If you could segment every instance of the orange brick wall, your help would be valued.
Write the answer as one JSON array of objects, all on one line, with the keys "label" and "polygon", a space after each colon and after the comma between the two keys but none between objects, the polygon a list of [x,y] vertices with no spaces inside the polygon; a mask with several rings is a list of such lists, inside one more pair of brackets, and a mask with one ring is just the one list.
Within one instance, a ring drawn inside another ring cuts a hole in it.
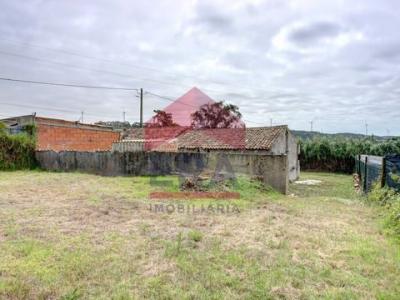
[{"label": "orange brick wall", "polygon": [[73,127],[41,124],[37,124],[37,150],[69,151],[87,151],[91,152],[98,151],[109,151],[112,147],[112,143],[119,140],[120,133],[107,130]]}]

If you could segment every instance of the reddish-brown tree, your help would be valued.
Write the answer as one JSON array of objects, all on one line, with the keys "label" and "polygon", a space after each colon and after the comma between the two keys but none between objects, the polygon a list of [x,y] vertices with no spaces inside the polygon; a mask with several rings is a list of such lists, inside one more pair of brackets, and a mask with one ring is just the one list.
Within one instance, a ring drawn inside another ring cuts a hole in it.
[{"label": "reddish-brown tree", "polygon": [[177,126],[177,125],[173,120],[172,114],[170,113],[168,113],[162,110],[154,110],[155,115],[152,117],[151,122],[147,123],[146,126],[147,127],[153,128],[158,127],[170,127]]},{"label": "reddish-brown tree", "polygon": [[192,124],[191,124],[194,129],[203,129],[226,128],[243,128],[244,124],[241,120],[242,115],[239,111],[239,108],[235,105],[230,104],[226,104],[222,101],[217,102],[202,105],[195,113],[191,114],[192,120]]}]

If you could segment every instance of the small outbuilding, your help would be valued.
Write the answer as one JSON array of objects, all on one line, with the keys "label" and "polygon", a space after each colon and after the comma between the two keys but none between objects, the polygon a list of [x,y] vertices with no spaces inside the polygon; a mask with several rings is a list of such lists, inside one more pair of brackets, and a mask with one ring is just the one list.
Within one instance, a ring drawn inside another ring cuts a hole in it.
[{"label": "small outbuilding", "polygon": [[[174,135],[170,134],[171,128],[157,128],[159,139],[154,139],[154,134],[148,136],[152,138],[146,139],[146,128],[136,128],[129,131],[121,141],[113,145],[114,151],[124,152],[137,151],[178,152],[219,153],[249,154],[256,155],[278,156],[285,155],[287,158],[287,163],[288,177],[289,181],[294,181],[299,177],[300,171],[300,167],[298,158],[299,150],[297,139],[291,132],[285,124],[280,126],[240,128],[212,129],[198,129],[194,130],[187,127],[179,127],[174,129]],[[162,134],[163,131],[168,131],[168,134]]]}]

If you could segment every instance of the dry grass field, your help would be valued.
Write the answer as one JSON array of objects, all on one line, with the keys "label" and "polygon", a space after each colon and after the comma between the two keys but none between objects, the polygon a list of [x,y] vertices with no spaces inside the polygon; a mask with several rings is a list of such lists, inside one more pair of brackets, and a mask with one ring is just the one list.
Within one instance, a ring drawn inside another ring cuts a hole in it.
[{"label": "dry grass field", "polygon": [[[157,180],[171,182],[154,187],[146,177],[104,177],[75,173],[52,173],[36,171],[0,172],[0,299],[288,299],[398,299],[400,292],[400,261],[399,246],[392,243],[382,232],[376,208],[366,206],[353,191],[351,176],[313,173],[303,173],[302,179],[321,179],[320,185],[311,186],[292,184],[290,194],[285,196],[263,189],[259,184],[241,178],[236,189],[243,196],[238,200],[148,200],[149,192],[158,190],[173,191],[178,189],[177,178],[165,177]],[[177,209],[170,213],[150,209],[154,203],[192,206],[182,212]],[[217,203],[224,207],[226,211],[207,209]],[[227,204],[239,210],[227,212]]]}]

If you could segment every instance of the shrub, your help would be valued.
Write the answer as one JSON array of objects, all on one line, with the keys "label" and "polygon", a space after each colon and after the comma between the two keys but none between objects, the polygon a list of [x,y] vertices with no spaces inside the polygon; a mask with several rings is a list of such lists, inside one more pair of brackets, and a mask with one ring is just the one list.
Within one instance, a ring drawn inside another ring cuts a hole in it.
[{"label": "shrub", "polygon": [[372,187],[370,192],[368,194],[367,199],[369,202],[384,206],[391,203],[391,202],[395,201],[398,195],[397,195],[395,190],[388,187],[380,188],[380,184],[378,183],[374,183]]},{"label": "shrub", "polygon": [[189,230],[188,237],[189,239],[195,242],[200,242],[202,240],[203,236],[203,235],[200,231],[194,230],[190,231]]},{"label": "shrub", "polygon": [[389,208],[389,212],[386,218],[385,219],[385,225],[387,229],[389,229],[400,241],[400,199],[398,198],[397,197],[397,201],[392,203]]},{"label": "shrub", "polygon": [[8,135],[4,131],[0,133],[0,170],[30,169],[36,167],[35,156],[35,139],[31,136],[24,133],[16,135]]},{"label": "shrub", "polygon": [[7,128],[5,124],[1,122],[0,123],[0,135],[2,135],[6,134],[6,128]]},{"label": "shrub", "polygon": [[369,202],[380,205],[384,207],[385,216],[385,220],[384,224],[386,229],[393,235],[400,240],[400,194],[396,193],[396,191],[387,187],[381,188],[376,183],[373,187],[367,198]]},{"label": "shrub", "polygon": [[35,137],[36,133],[36,128],[37,128],[35,124],[30,124],[23,126],[23,131],[28,135],[32,137]]}]

